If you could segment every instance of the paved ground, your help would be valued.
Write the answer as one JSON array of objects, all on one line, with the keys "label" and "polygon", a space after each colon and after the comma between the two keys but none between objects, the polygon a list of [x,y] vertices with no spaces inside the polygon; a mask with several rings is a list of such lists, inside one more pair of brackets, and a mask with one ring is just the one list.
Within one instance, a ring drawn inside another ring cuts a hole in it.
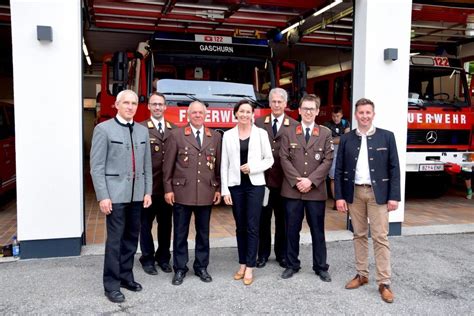
[{"label": "paved ground", "polygon": [[393,263],[393,289],[396,296],[394,304],[385,304],[379,297],[372,273],[369,285],[356,290],[344,290],[344,283],[354,276],[352,241],[328,241],[328,255],[333,282],[324,284],[311,270],[311,248],[307,244],[301,247],[302,270],[290,280],[280,279],[282,269],[272,260],[265,268],[256,270],[254,284],[246,287],[239,281],[233,281],[232,276],[237,267],[236,259],[237,253],[236,248],[212,248],[209,271],[215,280],[207,285],[189,272],[182,286],[171,286],[172,274],[161,273],[154,277],[146,275],[136,263],[135,274],[136,280],[142,283],[144,290],[138,294],[124,290],[127,300],[122,304],[111,304],[103,294],[101,283],[103,255],[84,255],[80,257],[20,261],[0,264],[0,314],[113,314],[117,313],[148,314],[313,314],[385,314],[474,315],[474,233],[446,235],[391,237]]}]

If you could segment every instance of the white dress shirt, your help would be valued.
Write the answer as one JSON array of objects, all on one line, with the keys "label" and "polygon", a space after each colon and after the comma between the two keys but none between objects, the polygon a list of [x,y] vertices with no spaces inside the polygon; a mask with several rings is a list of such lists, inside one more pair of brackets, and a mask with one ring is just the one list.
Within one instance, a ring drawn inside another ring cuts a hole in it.
[{"label": "white dress shirt", "polygon": [[193,125],[190,124],[190,126],[192,130],[194,136],[196,139],[196,132],[199,130],[200,131],[199,136],[200,142],[202,146],[203,143],[203,134],[204,128],[202,125],[200,129],[196,129]]},{"label": "white dress shirt", "polygon": [[150,118],[155,126],[157,131],[159,132],[159,123],[161,123],[161,128],[164,136],[165,130],[165,121],[163,116],[161,119],[162,120],[158,120],[151,116]]},{"label": "white dress shirt", "polygon": [[371,184],[370,172],[368,156],[367,135],[372,135],[375,131],[374,125],[370,127],[366,134],[361,133],[359,129],[355,130],[357,135],[361,136],[361,142],[359,154],[356,166],[355,179],[355,184],[359,185],[364,184]]},{"label": "white dress shirt", "polygon": [[278,132],[283,122],[284,114],[283,114],[278,117],[276,117],[272,114],[271,115],[271,123],[273,127],[274,119],[276,118],[277,120],[277,124],[276,122],[277,128],[277,132]]}]

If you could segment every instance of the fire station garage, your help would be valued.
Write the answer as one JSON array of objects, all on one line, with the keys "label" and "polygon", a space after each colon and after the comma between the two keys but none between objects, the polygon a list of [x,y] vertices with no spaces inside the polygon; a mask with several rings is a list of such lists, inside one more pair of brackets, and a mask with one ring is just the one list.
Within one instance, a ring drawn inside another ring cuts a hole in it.
[{"label": "fire station garage", "polygon": [[[268,92],[278,86],[289,92],[286,113],[298,120],[298,102],[307,92],[320,96],[321,106],[315,122],[321,125],[331,120],[335,108],[342,109],[343,117],[352,130],[358,126],[353,114],[355,101],[365,96],[375,102],[375,126],[394,131],[400,163],[402,198],[398,209],[390,213],[390,234],[428,233],[441,227],[455,231],[474,231],[472,190],[468,192],[474,157],[474,108],[472,104],[474,61],[474,4],[468,0],[304,0],[282,1],[267,0],[163,1],[148,0],[138,1],[93,0],[71,1],[52,0],[40,1],[10,0],[8,5],[0,5],[0,39],[2,43],[0,79],[0,134],[3,151],[0,155],[0,245],[8,245],[15,235],[21,243],[21,259],[79,255],[96,248],[102,251],[106,236],[105,215],[100,212],[90,175],[89,158],[93,126],[116,116],[115,99],[120,90],[131,89],[138,95],[139,103],[135,121],[140,122],[149,118],[148,99],[154,90],[166,95],[166,119],[179,126],[187,124],[186,110],[191,101],[199,100],[208,107],[205,126],[223,131],[234,126],[233,105],[244,98],[256,104],[256,117],[270,114]],[[222,205],[213,208],[211,223],[211,246],[235,246],[235,225],[230,208]],[[351,222],[348,215],[335,211],[328,178],[325,227],[328,239],[351,238]],[[309,228],[304,226],[301,241],[309,242]],[[195,239],[193,230],[188,238]]]}]

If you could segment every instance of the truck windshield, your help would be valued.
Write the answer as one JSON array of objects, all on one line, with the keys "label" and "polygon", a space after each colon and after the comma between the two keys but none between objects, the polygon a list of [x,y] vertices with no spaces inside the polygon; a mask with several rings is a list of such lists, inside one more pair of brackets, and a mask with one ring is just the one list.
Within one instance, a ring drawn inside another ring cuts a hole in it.
[{"label": "truck windshield", "polygon": [[423,109],[429,106],[436,106],[444,108],[451,108],[458,109],[469,105],[466,93],[467,84],[465,75],[460,69],[451,67],[429,67],[411,66],[409,78],[409,92],[408,105]]},{"label": "truck windshield", "polygon": [[156,89],[166,96],[167,104],[173,106],[188,106],[190,102],[197,100],[202,102],[209,107],[218,107],[231,108],[239,101],[243,99],[254,101],[256,98],[252,84],[246,84],[230,82],[209,81],[201,80],[162,79],[157,81],[157,85]]}]

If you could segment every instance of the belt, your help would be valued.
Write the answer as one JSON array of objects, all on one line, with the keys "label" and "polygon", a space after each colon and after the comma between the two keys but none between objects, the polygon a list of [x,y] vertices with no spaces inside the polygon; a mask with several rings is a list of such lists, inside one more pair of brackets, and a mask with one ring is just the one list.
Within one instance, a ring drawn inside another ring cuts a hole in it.
[{"label": "belt", "polygon": [[356,184],[354,185],[367,188],[371,188],[372,187],[371,184]]}]

